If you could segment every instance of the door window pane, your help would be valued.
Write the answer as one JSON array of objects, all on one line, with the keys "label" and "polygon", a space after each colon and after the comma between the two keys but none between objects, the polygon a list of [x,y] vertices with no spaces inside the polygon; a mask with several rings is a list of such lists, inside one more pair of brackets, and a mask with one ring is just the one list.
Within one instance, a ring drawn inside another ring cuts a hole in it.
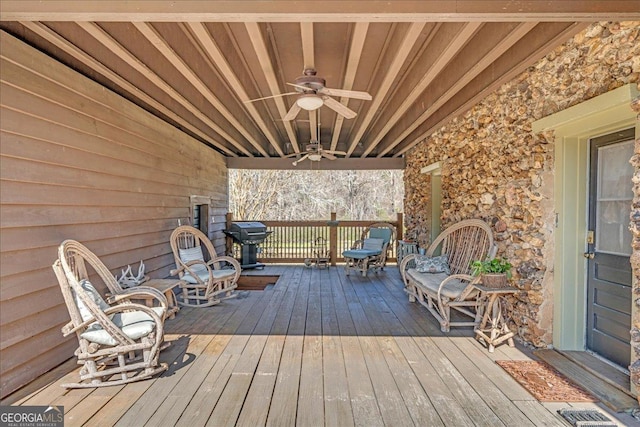
[{"label": "door window pane", "polygon": [[633,195],[632,186],[633,167],[630,165],[629,161],[633,155],[633,140],[598,148],[598,175],[596,215],[597,219],[596,230],[596,251],[624,255],[631,255],[631,234],[629,230],[629,217]]}]

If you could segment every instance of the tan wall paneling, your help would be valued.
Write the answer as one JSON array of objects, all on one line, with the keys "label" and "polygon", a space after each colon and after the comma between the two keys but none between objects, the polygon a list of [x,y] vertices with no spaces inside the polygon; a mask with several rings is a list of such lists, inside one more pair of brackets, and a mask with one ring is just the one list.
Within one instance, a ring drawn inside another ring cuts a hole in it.
[{"label": "tan wall paneling", "polygon": [[128,264],[136,265],[143,259],[150,277],[167,277],[173,264],[168,238],[178,219],[188,217],[191,194],[211,198],[211,214],[216,222],[209,227],[219,248],[223,248],[224,215],[227,210],[227,169],[223,156],[115,94],[5,33],[0,33],[0,81],[0,163],[0,263],[1,391],[2,397],[72,356],[74,340],[64,340],[60,331],[68,316],[51,265],[57,255],[57,247],[63,239],[71,238],[86,244],[115,274]]}]

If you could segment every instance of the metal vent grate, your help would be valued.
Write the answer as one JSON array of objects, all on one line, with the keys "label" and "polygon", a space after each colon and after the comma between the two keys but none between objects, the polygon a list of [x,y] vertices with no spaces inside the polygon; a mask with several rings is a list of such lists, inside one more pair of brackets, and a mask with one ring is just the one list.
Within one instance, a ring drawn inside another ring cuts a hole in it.
[{"label": "metal vent grate", "polygon": [[562,409],[557,412],[573,426],[580,427],[616,427],[617,424],[597,410],[588,410]]}]

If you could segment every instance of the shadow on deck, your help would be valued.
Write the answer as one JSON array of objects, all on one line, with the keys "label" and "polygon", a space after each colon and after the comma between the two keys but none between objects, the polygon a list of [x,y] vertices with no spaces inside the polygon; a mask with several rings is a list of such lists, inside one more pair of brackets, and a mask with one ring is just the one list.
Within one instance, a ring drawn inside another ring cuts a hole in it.
[{"label": "shadow on deck", "polygon": [[[84,425],[161,426],[239,425],[312,426],[320,425],[407,426],[499,426],[568,425],[555,413],[558,409],[570,407],[599,409],[613,418],[603,405],[594,403],[540,403],[498,366],[494,360],[528,360],[533,356],[522,349],[501,345],[492,355],[474,339],[471,328],[463,328],[444,335],[428,312],[418,304],[410,304],[402,289],[402,282],[395,266],[390,266],[382,273],[365,278],[357,275],[345,276],[343,268],[314,269],[292,266],[271,266],[254,274],[281,275],[277,284],[262,291],[243,291],[240,297],[206,309],[182,308],[175,319],[166,321],[166,339],[173,345],[161,353],[161,359],[171,366],[161,377],[117,387],[66,390],[59,386],[75,374],[75,360],[70,360],[6,399],[3,404],[64,406],[66,426]],[[617,414],[621,426],[635,421],[627,414]]]}]

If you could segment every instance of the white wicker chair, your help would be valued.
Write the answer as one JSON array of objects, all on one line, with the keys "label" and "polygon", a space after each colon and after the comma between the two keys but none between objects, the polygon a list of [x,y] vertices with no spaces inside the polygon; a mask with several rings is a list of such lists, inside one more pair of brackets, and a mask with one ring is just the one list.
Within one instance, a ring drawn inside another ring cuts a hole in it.
[{"label": "white wicker chair", "polygon": [[91,276],[93,280],[115,280],[108,270],[89,250],[75,241],[65,241],[59,248],[59,257],[53,265],[71,321],[62,328],[63,335],[76,334],[79,344],[75,354],[83,367],[80,372],[80,382],[63,384],[67,388],[82,388],[120,385],[148,378],[166,370],[168,366],[157,361],[164,339],[163,319],[166,312],[166,305],[152,308],[132,303],[128,299],[136,299],[134,294],[113,295],[110,300],[118,304],[110,306],[105,302],[90,281],[85,261],[89,259],[97,274]]},{"label": "white wicker chair", "polygon": [[[171,234],[170,241],[177,269],[170,271],[171,275],[178,275],[182,282],[180,286],[182,292],[177,295],[178,305],[194,307],[206,307],[218,304],[224,299],[235,297],[236,295],[233,291],[237,288],[237,284],[241,271],[241,267],[238,261],[231,257],[217,255],[212,243],[201,231],[191,226],[186,225],[177,227]],[[205,252],[209,259],[205,259]]]}]

